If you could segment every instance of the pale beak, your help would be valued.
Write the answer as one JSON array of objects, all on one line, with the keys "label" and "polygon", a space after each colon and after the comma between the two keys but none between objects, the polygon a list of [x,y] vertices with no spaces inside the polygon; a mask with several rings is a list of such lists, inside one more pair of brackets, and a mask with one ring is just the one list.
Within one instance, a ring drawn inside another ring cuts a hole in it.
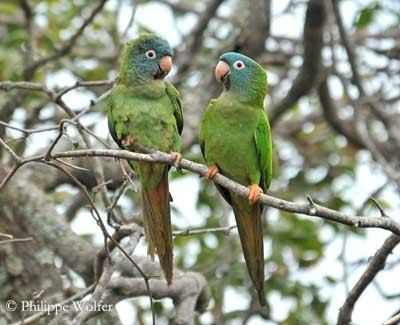
[{"label": "pale beak", "polygon": [[161,69],[164,73],[164,75],[167,75],[170,71],[172,67],[172,60],[171,56],[163,56],[160,61],[160,63],[159,65]]},{"label": "pale beak", "polygon": [[230,73],[230,69],[228,64],[227,63],[223,61],[219,61],[215,69],[215,77],[217,80],[222,82],[226,76]]}]

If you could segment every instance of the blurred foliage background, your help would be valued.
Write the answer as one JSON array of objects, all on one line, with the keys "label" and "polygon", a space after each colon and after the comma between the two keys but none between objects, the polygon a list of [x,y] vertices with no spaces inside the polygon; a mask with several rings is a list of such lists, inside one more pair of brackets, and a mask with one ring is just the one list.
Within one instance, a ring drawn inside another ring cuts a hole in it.
[{"label": "blurred foliage background", "polygon": [[[80,81],[107,80],[98,86],[73,87],[62,98],[75,114],[86,110],[80,122],[115,147],[108,135],[105,110],[101,103],[92,107],[89,102],[105,93],[118,73],[119,56],[123,43],[144,31],[157,32],[167,39],[175,49],[174,68],[169,78],[183,94],[184,102],[183,155],[189,159],[202,162],[197,139],[199,120],[210,98],[218,95],[221,86],[213,79],[213,69],[221,53],[233,50],[252,56],[268,70],[269,92],[266,105],[273,129],[275,172],[269,194],[293,201],[305,201],[307,194],[318,203],[337,210],[359,215],[378,215],[377,209],[367,201],[371,195],[377,198],[389,215],[397,213],[400,201],[398,196],[400,151],[399,121],[400,79],[400,2],[393,0],[371,1],[343,0],[299,0],[277,1],[270,0],[146,1],[115,0],[101,1],[66,0],[2,0],[0,4],[0,80],[38,82],[57,92]],[[253,295],[236,230],[175,237],[175,260],[179,269],[199,272],[207,278],[212,294],[212,300],[207,311],[195,319],[198,324],[332,324],[347,293],[387,235],[382,229],[360,230],[315,218],[287,213],[266,207],[264,217],[267,310],[260,309]],[[42,166],[28,165],[24,170],[18,186],[0,194],[0,232],[34,237],[38,242],[0,246],[0,302],[26,295],[42,287],[53,287],[52,295],[61,299],[85,283],[84,272],[62,262],[65,258],[46,235],[30,224],[35,217],[40,224],[42,210],[31,207],[40,195],[77,234],[96,247],[102,246],[100,231],[91,220],[86,201],[79,189],[63,176]],[[26,156],[45,150],[58,133],[53,127],[67,117],[60,105],[42,91],[14,90],[0,93],[0,135],[18,154]],[[206,182],[189,173],[173,171],[171,190],[174,200],[173,222],[176,229],[226,227],[235,224],[230,208],[224,203],[211,182]],[[373,324],[387,318],[398,309],[399,286],[395,276],[399,262],[394,253],[387,268],[367,291],[354,313],[355,324]],[[119,310],[123,324],[149,323],[150,315],[148,299],[124,300]],[[140,196],[131,185],[125,192],[117,208],[127,222],[136,221],[140,213]],[[109,161],[104,167],[109,195],[114,195],[121,182],[117,164]],[[159,323],[166,323],[171,316],[171,304],[163,300],[155,305]],[[30,187],[23,182],[32,182],[36,189],[15,207],[11,204],[16,191]],[[75,127],[68,127],[68,135],[61,144],[64,148],[81,143]],[[97,187],[90,172],[79,172],[79,179],[95,194]],[[0,154],[2,175],[13,166],[11,158],[2,148]],[[99,196],[94,194],[100,210],[106,213]],[[31,257],[46,246],[46,253]],[[13,129],[9,125],[28,130],[23,132]],[[49,128],[45,133],[30,131]],[[143,242],[140,253],[146,255]]]}]

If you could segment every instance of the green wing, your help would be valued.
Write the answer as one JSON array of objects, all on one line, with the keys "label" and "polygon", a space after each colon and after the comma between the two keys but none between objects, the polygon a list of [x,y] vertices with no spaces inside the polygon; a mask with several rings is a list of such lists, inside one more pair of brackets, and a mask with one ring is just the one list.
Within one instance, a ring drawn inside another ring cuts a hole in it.
[{"label": "green wing", "polygon": [[177,124],[178,131],[180,135],[181,135],[183,128],[183,120],[182,103],[181,96],[178,90],[174,87],[172,83],[168,82],[166,82],[166,91],[173,105],[174,110],[174,114]]},{"label": "green wing", "polygon": [[[207,162],[205,151],[206,141],[204,132],[204,128],[206,128],[207,120],[207,113],[212,106],[214,105],[216,99],[212,99],[203,116],[203,118],[201,122],[199,136],[199,141],[202,154],[205,161]],[[228,204],[232,204],[232,201],[231,196],[228,190],[224,187],[216,183],[214,183],[217,189],[226,201]],[[221,173],[223,173],[223,170],[222,172],[219,166],[217,167],[219,168]]]},{"label": "green wing", "polygon": [[272,145],[271,132],[268,120],[266,115],[263,110],[260,118],[254,135],[259,164],[261,175],[260,186],[265,190],[269,188],[272,176]]}]

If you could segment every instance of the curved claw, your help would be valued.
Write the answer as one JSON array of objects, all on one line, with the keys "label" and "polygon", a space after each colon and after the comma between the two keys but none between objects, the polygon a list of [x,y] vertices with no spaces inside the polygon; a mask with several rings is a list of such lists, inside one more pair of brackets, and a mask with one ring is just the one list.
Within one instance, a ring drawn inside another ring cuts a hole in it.
[{"label": "curved claw", "polygon": [[261,187],[258,184],[254,183],[250,186],[249,185],[250,191],[248,198],[249,202],[252,204],[256,203],[259,199],[262,192],[263,194],[263,191]]},{"label": "curved claw", "polygon": [[218,172],[219,174],[219,170],[217,166],[215,165],[213,165],[209,167],[204,177],[206,179],[212,179]]},{"label": "curved claw", "polygon": [[174,160],[173,164],[175,168],[179,169],[180,162],[182,161],[182,154],[178,152],[171,151],[170,154],[173,156]]}]

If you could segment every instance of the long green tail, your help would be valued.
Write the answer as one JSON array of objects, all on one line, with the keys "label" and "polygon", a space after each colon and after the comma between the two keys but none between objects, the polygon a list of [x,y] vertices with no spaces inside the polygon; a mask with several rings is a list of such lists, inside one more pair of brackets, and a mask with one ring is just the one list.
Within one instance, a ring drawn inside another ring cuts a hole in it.
[{"label": "long green tail", "polygon": [[173,247],[172,230],[170,212],[170,199],[168,181],[168,168],[166,167],[163,173],[163,176],[159,184],[155,190],[151,190],[146,188],[142,189],[142,193],[144,212],[144,218],[146,234],[148,239],[148,252],[153,259],[155,251],[159,258],[162,270],[169,286],[172,282],[173,270]]},{"label": "long green tail", "polygon": [[259,301],[262,306],[265,306],[264,279],[264,262],[263,239],[263,235],[261,213],[261,207],[259,203],[252,205],[249,210],[238,207],[240,206],[234,200],[241,200],[238,198],[232,200],[232,204],[237,224],[243,252],[249,273],[254,286],[257,292]]}]

